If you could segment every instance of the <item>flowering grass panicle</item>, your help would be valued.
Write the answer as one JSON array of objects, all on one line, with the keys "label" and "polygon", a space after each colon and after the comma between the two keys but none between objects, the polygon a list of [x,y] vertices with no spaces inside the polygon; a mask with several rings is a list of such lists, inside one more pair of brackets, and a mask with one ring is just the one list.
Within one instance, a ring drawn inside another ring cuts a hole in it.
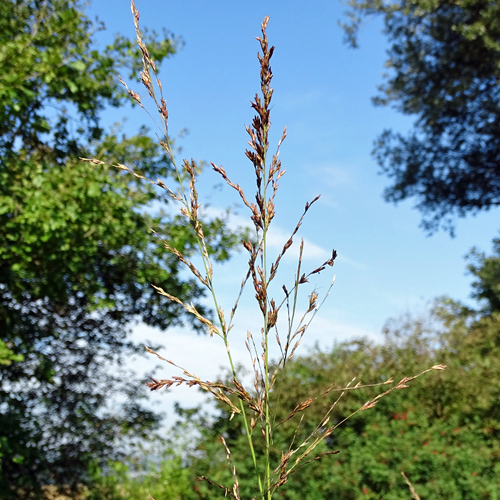
[{"label": "flowering grass panicle", "polygon": [[[261,26],[259,62],[260,66],[260,94],[255,95],[252,105],[255,115],[250,126],[246,126],[249,147],[245,152],[255,173],[255,190],[250,197],[245,189],[232,179],[223,167],[212,163],[213,168],[229,186],[237,192],[242,202],[249,209],[249,220],[254,236],[241,243],[248,256],[248,266],[242,278],[242,284],[229,314],[218,305],[213,267],[200,216],[200,204],[196,184],[198,170],[195,162],[184,159],[178,167],[168,132],[168,109],[155,64],[142,40],[137,9],[133,0],[131,4],[137,39],[142,55],[141,80],[156,108],[160,122],[160,142],[174,168],[180,188],[176,191],[168,187],[164,181],[148,179],[121,163],[114,166],[162,189],[180,205],[180,212],[187,220],[195,235],[202,264],[201,270],[166,240],[157,235],[167,250],[176,256],[205,288],[212,299],[216,322],[201,314],[192,303],[186,303],[154,284],[155,290],[169,300],[180,304],[201,323],[212,337],[220,339],[225,345],[231,376],[228,382],[202,380],[192,372],[148,348],[149,352],[182,373],[166,379],[149,381],[150,390],[168,389],[174,386],[185,385],[202,389],[227,406],[232,417],[242,419],[255,474],[255,498],[270,500],[291,474],[310,462],[338,452],[338,450],[315,454],[315,449],[347,419],[360,412],[373,408],[379,400],[394,391],[405,388],[416,378],[432,370],[442,370],[445,366],[437,365],[416,375],[405,377],[397,383],[391,378],[382,383],[366,384],[353,380],[344,386],[332,385],[324,392],[296,402],[294,410],[283,420],[276,422],[271,413],[274,386],[301,343],[311,323],[333,286],[333,279],[323,298],[316,291],[310,292],[304,314],[298,318],[299,290],[311,277],[333,267],[338,252],[333,250],[329,259],[308,272],[303,270],[303,240],[299,244],[299,257],[295,276],[291,283],[282,285],[282,297],[272,297],[270,290],[284,256],[290,249],[307,213],[320,196],[305,204],[303,213],[278,255],[270,256],[268,239],[276,212],[276,195],[285,172],[279,157],[280,148],[286,137],[286,127],[273,155],[269,154],[269,140],[271,105],[273,93],[271,63],[274,47],[269,46],[266,30],[269,20],[266,16]],[[280,425],[299,416],[297,430],[308,410],[318,399],[332,397],[328,410],[309,436],[297,444],[293,438],[277,463],[273,463],[270,452],[274,434]],[[247,286],[252,287],[261,321],[260,332],[248,332],[245,339],[232,338],[231,332],[241,296]],[[379,395],[370,400],[339,422],[330,422],[330,415],[338,402],[347,392],[384,385]],[[253,378],[253,389],[246,388],[236,369],[231,352],[231,344],[243,341],[250,355]],[[230,449],[222,437],[222,442],[233,481],[232,485],[218,484],[200,473],[200,479],[222,490],[225,496],[241,499],[238,472],[232,462]],[[131,98],[145,109],[139,94],[122,82]],[[280,359],[271,362],[270,347],[276,341]],[[286,315],[284,334],[278,326],[280,315]],[[263,439],[262,453],[257,453],[255,443]],[[95,164],[104,163],[98,160],[84,159]]]}]

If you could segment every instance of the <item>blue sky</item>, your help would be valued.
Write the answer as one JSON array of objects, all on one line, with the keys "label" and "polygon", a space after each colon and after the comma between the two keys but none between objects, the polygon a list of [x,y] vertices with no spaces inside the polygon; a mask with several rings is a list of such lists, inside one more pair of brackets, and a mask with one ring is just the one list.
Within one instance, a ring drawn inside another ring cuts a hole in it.
[{"label": "blue sky", "polygon": [[[263,17],[270,15],[268,38],[276,48],[272,63],[274,92],[272,114],[274,148],[285,124],[289,133],[279,155],[287,172],[280,183],[273,240],[276,252],[302,213],[305,202],[321,194],[321,200],[312,208],[300,234],[306,241],[305,266],[312,269],[335,248],[340,256],[334,267],[336,283],[305,345],[316,343],[327,349],[334,341],[364,335],[377,339],[386,320],[409,311],[420,312],[431,299],[444,294],[463,301],[469,297],[471,278],[465,272],[464,257],[473,246],[489,252],[492,240],[498,233],[498,210],[457,221],[455,239],[442,231],[429,238],[419,227],[420,215],[408,201],[396,207],[383,201],[382,192],[390,180],[378,174],[378,167],[370,154],[374,140],[386,127],[405,132],[413,121],[390,109],[373,107],[371,100],[382,81],[387,44],[378,22],[370,21],[362,28],[359,49],[353,50],[342,43],[343,33],[337,23],[345,9],[338,1],[255,1],[251,2],[186,0],[182,1],[136,0],[141,25],[160,31],[164,27],[183,38],[185,45],[176,56],[163,64],[160,75],[169,108],[171,133],[175,136],[181,129],[188,128],[189,134],[177,142],[186,157],[223,165],[229,176],[250,192],[254,188],[251,165],[244,155],[247,137],[243,124],[250,124],[253,115],[249,103],[258,88],[257,40]],[[137,328],[137,338],[153,337],[166,345],[167,357],[198,365],[195,370],[198,375],[217,373],[225,355],[214,339],[195,337],[189,332],[170,331],[162,334]],[[135,35],[128,0],[94,2],[90,11],[106,24],[109,34]],[[231,294],[237,290],[245,269],[246,256],[241,254],[222,268],[216,267],[216,283],[226,306],[231,307]],[[200,181],[200,190],[213,213],[239,202],[229,188],[213,189],[220,181],[208,168]],[[251,293],[247,294],[235,333],[236,345],[249,327],[257,328]],[[138,123],[149,124],[148,117],[139,110],[131,112],[125,129],[132,131]],[[333,274],[311,284],[324,293]],[[283,271],[294,274],[295,262],[289,258]],[[123,119],[120,113],[107,114],[109,123]],[[244,348],[236,347],[237,359],[246,360]],[[248,215],[241,205],[236,211],[241,218]],[[183,398],[196,399],[182,391]],[[134,87],[145,98],[146,92]]]}]

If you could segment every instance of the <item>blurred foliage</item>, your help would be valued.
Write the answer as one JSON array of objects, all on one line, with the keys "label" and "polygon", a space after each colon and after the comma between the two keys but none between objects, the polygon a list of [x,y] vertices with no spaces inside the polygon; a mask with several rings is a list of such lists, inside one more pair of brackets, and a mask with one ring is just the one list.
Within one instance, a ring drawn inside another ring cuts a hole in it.
[{"label": "blurred foliage", "polygon": [[[339,393],[333,391],[315,401],[309,408],[281,424],[299,403],[324,392],[333,383],[339,388],[346,386],[353,378],[364,383],[386,382],[392,376],[396,382],[437,364],[447,364],[447,370],[431,373],[410,383],[410,388],[397,391],[380,400],[374,408],[360,412],[346,421],[326,439],[312,457],[338,450],[338,454],[314,460],[294,473],[275,496],[291,500],[335,498],[403,500],[412,496],[400,472],[405,473],[421,498],[474,499],[497,499],[500,485],[500,314],[494,297],[486,308],[475,310],[447,298],[440,298],[421,316],[406,315],[398,319],[388,321],[384,329],[385,341],[379,344],[366,340],[358,340],[337,344],[329,353],[314,349],[310,354],[289,363],[281,383],[273,392],[273,412],[276,416],[273,435],[273,462],[276,467],[293,438],[297,446],[315,429],[331,406],[330,423],[342,421],[367,401],[385,390],[387,386],[348,391],[338,400]],[[220,498],[223,492],[205,482],[196,481],[197,476],[205,475],[215,483],[229,485],[233,482],[220,436],[224,437],[231,452],[231,463],[236,466],[242,498],[251,498],[254,490],[251,460],[240,419],[232,419],[222,405],[216,415],[200,408],[178,410],[184,434],[196,437],[189,446],[182,446],[182,464],[176,463],[191,479],[191,490],[185,490],[183,498]],[[495,242],[493,255],[475,254],[475,265],[471,269],[476,279],[474,289],[478,291],[497,287],[500,267],[500,246]],[[256,453],[260,444],[256,439]]]},{"label": "blurred foliage", "polygon": [[469,271],[476,277],[473,283],[473,292],[472,296],[478,300],[483,304],[483,311],[487,314],[494,312],[500,312],[500,238],[495,238],[493,242],[494,251],[492,255],[488,256],[474,248],[469,257],[470,263],[468,267]]},{"label": "blurred foliage", "polygon": [[[203,293],[197,283],[183,276],[177,259],[169,255],[149,231],[152,227],[188,257],[196,241],[190,227],[172,213],[172,205],[160,211],[158,202],[167,203],[154,189],[115,169],[81,163],[78,157],[94,157],[110,163],[122,162],[152,178],[170,178],[171,166],[162,149],[145,129],[130,138],[115,130],[105,133],[99,119],[106,108],[122,106],[130,101],[118,79],[119,72],[136,77],[141,66],[140,51],[133,41],[117,36],[113,44],[103,47],[98,44],[97,32],[104,27],[86,17],[83,2],[64,0],[6,0],[0,3],[0,237],[0,487],[2,498],[21,498],[40,494],[40,486],[51,484],[73,486],[86,483],[89,464],[118,459],[139,440],[147,438],[158,423],[158,415],[143,408],[141,381],[130,376],[122,361],[141,350],[128,337],[130,323],[138,320],[162,329],[185,322],[184,310],[175,303],[162,301],[150,286],[153,282],[185,301],[194,301],[203,313],[199,300]],[[215,258],[224,260],[240,237],[228,229],[224,219],[205,220],[205,231]],[[157,64],[176,52],[179,41],[167,32],[163,38],[152,32],[144,37]]]},{"label": "blurred foliage", "polygon": [[398,110],[415,118],[413,129],[407,136],[386,129],[376,142],[374,154],[383,172],[391,178],[394,183],[384,191],[386,200],[395,202],[414,197],[418,209],[423,213],[422,227],[431,232],[442,226],[453,232],[453,218],[500,206],[500,85],[500,2],[484,0],[349,0],[348,22],[343,23],[347,39],[352,45],[356,45],[360,26],[365,17],[382,17],[384,24],[384,31],[390,43],[386,65],[389,70],[379,96],[373,100],[378,105],[392,105]]},{"label": "blurred foliage", "polygon": [[104,470],[100,467],[91,466],[92,486],[84,496],[85,500],[139,500],[148,498],[148,494],[155,499],[168,500],[185,500],[192,497],[193,487],[193,479],[188,469],[183,466],[181,454],[172,455],[164,451],[153,460],[144,460],[139,464],[132,465],[119,461],[115,461],[107,464]]}]

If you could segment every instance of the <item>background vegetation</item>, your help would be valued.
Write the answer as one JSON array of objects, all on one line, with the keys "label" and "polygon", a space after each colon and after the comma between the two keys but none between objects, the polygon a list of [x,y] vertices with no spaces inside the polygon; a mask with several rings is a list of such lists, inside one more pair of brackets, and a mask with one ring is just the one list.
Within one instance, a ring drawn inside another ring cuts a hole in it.
[{"label": "background vegetation", "polygon": [[[497,498],[499,489],[500,425],[496,416],[500,410],[500,312],[498,308],[500,264],[500,241],[496,240],[493,255],[475,255],[471,268],[475,278],[475,290],[478,298],[492,297],[478,303],[478,309],[469,308],[448,298],[436,299],[426,312],[390,320],[384,329],[385,342],[377,343],[362,339],[338,345],[328,353],[316,350],[291,362],[282,383],[276,390],[278,403],[274,409],[278,421],[285,419],[297,402],[326,390],[334,381],[343,387],[353,376],[365,381],[385,381],[391,374],[397,379],[407,373],[417,373],[433,363],[445,363],[448,368],[443,372],[415,381],[410,390],[396,392],[377,403],[376,410],[363,412],[350,419],[321,445],[320,452],[340,450],[338,454],[307,465],[291,477],[281,491],[282,498],[404,499],[412,497],[400,472],[404,471],[421,498],[443,497],[455,500]],[[168,458],[160,463],[148,464],[138,476],[130,477],[137,464],[115,464],[114,484],[100,480],[110,498],[139,498],[147,491],[155,498],[219,498],[218,493],[195,479],[202,473],[223,484],[231,480],[224,450],[218,440],[223,435],[234,457],[242,457],[238,466],[242,491],[250,491],[252,466],[244,435],[221,404],[216,418],[199,408],[179,409],[178,435],[173,434],[171,443],[165,448]],[[330,395],[313,403],[301,426],[296,441],[308,435],[321,419],[335,397]],[[354,392],[339,401],[331,418],[338,422],[377,392]],[[285,448],[294,432],[299,416],[275,429],[273,448],[275,455]],[[174,485],[179,491],[168,492],[169,485]],[[496,283],[496,292],[491,289],[492,280]],[[193,436],[187,444],[185,436]]]},{"label": "background vegetation", "polygon": [[[43,485],[53,483],[70,487],[86,483],[90,464],[122,455],[157,427],[159,416],[142,406],[143,383],[122,367],[116,376],[112,370],[140,348],[129,338],[130,326],[138,320],[163,329],[186,320],[181,306],[163,303],[149,284],[154,281],[195,304],[203,292],[195,282],[180,275],[178,262],[155,242],[149,228],[153,226],[166,235],[188,256],[195,241],[183,223],[157,206],[158,194],[147,186],[110,168],[93,169],[79,160],[80,156],[92,156],[112,162],[131,161],[146,175],[168,178],[172,172],[169,160],[146,131],[129,138],[116,131],[104,131],[100,125],[101,114],[107,106],[121,106],[129,100],[118,80],[118,71],[136,76],[141,54],[132,42],[119,37],[101,52],[94,47],[97,27],[85,15],[82,3],[64,0],[38,1],[9,1],[0,4],[0,159],[0,461],[0,489],[3,498],[36,492]],[[224,260],[237,238],[220,219],[205,220],[208,243],[218,259]],[[175,53],[178,42],[166,32],[162,38],[153,33],[148,38],[151,52],[158,61]]]}]

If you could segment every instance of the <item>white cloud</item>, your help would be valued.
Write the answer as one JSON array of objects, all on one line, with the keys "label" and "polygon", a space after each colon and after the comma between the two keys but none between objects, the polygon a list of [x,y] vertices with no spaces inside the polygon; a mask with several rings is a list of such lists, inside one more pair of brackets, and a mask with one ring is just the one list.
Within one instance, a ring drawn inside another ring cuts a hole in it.
[{"label": "white cloud", "polygon": [[[268,249],[270,249],[277,253],[281,252],[282,248],[289,238],[293,230],[287,230],[273,222],[268,233],[267,238]],[[324,261],[330,258],[331,254],[331,250],[327,250],[304,238],[304,245],[303,260],[313,259],[320,261]],[[229,227],[233,229],[246,227],[250,227],[252,223],[249,219],[238,215],[233,214],[229,216]],[[300,245],[301,237],[299,232],[294,238],[294,244],[287,251],[285,255],[288,258],[298,259],[300,252]],[[203,212],[210,217],[221,217],[225,216],[225,211],[214,207],[208,207]]]},{"label": "white cloud", "polygon": [[312,172],[315,177],[320,179],[322,186],[326,186],[331,188],[335,188],[341,186],[352,185],[353,181],[352,176],[348,167],[344,165],[341,166],[333,164],[316,164],[308,168],[308,171]]},{"label": "white cloud", "polygon": [[[174,328],[164,332],[142,324],[135,329],[132,336],[134,341],[148,346],[158,344],[164,345],[156,351],[163,357],[170,360],[179,366],[203,380],[214,381],[220,378],[227,370],[229,366],[227,355],[222,339],[205,335],[198,335],[186,329]],[[174,405],[177,401],[184,407],[193,407],[207,402],[207,393],[201,391],[194,387],[184,385],[174,386],[170,388],[151,392],[149,400],[155,410],[166,412],[167,416],[164,424],[167,428],[175,423]],[[154,378],[158,380],[165,379],[170,379],[174,376],[185,377],[182,369],[175,367],[148,353],[144,356],[138,356],[130,360],[130,365],[141,377],[152,372],[156,367]],[[231,352],[235,364],[248,364],[249,356],[244,347],[234,345]]]},{"label": "white cloud", "polygon": [[321,348],[326,350],[332,347],[333,343],[346,341],[361,338],[368,338],[374,341],[379,341],[381,338],[380,332],[358,326],[339,320],[334,317],[328,317],[324,314],[316,316],[311,326],[306,341],[306,345],[312,345],[318,343]]},{"label": "white cloud", "polygon": [[[175,328],[164,332],[140,324],[134,331],[133,340],[147,345],[162,344],[158,352],[162,357],[170,360],[203,380],[215,381],[226,374],[230,366],[222,339],[205,335],[197,335],[187,330]],[[322,350],[329,351],[334,343],[362,337],[367,337],[376,341],[380,339],[379,333],[340,321],[333,317],[327,316],[325,311],[316,316],[305,334],[303,342],[296,352],[296,356],[306,355],[311,347],[318,345]],[[253,385],[252,369],[249,354],[245,346],[247,329],[253,333],[256,346],[260,348],[260,315],[253,309],[244,307],[239,312],[237,326],[230,332],[230,345],[234,364],[245,366],[249,373],[242,382],[249,386]],[[193,407],[208,402],[207,393],[182,385],[151,392],[149,400],[152,407],[167,414],[164,424],[166,429],[175,424],[174,405],[177,401],[182,407]],[[151,353],[144,357],[136,357],[130,360],[130,366],[142,376],[151,372],[156,366],[155,379],[169,379],[173,376],[184,376],[182,370],[158,359]],[[277,359],[279,351],[273,334],[270,340],[271,359]]]},{"label": "white cloud", "polygon": [[[280,252],[292,233],[278,226],[275,226],[269,231],[267,240],[268,244],[268,248],[275,250],[276,252]],[[304,237],[303,260],[312,260],[325,261],[331,257],[331,252],[317,245]],[[299,232],[294,238],[294,244],[287,251],[286,256],[295,260],[297,260],[300,254],[300,245],[301,237]]]},{"label": "white cloud", "polygon": [[338,257],[337,261],[359,270],[367,270],[368,266],[364,263],[363,262],[359,262],[356,260],[346,256],[341,253],[340,253]]}]

